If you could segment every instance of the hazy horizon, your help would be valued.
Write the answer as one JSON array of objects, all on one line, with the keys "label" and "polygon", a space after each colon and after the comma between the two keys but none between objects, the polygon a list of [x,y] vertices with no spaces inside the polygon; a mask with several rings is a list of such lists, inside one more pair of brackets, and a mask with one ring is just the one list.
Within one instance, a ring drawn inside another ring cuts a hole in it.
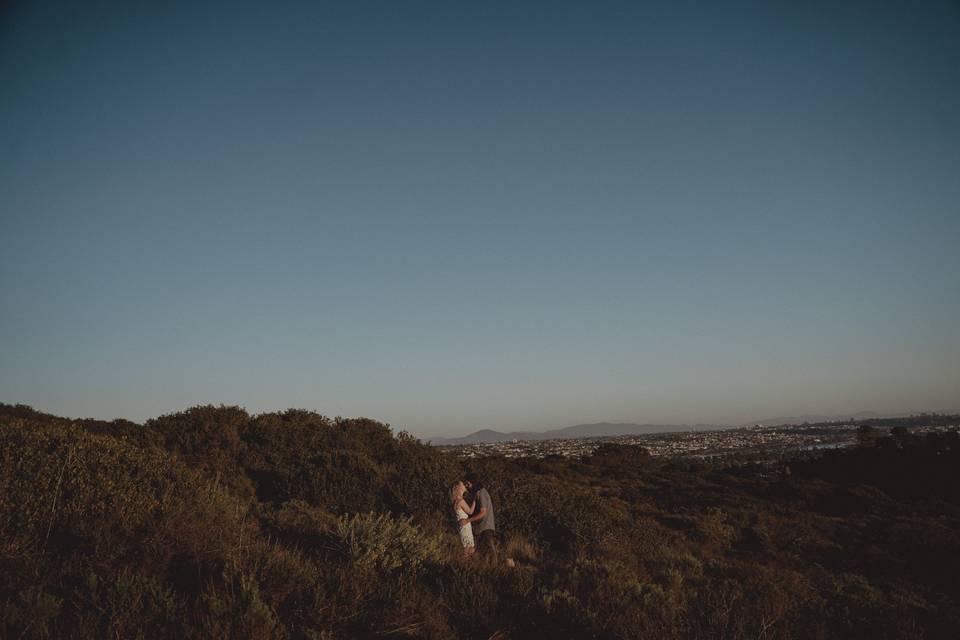
[{"label": "hazy horizon", "polygon": [[[406,431],[424,440],[435,439],[456,438],[487,430],[505,433],[516,432],[539,432],[564,429],[568,427],[601,424],[627,424],[663,426],[694,426],[737,427],[772,420],[810,416],[829,418],[845,417],[865,413],[874,414],[878,417],[892,417],[935,413],[949,415],[960,414],[960,408],[927,408],[907,411],[876,412],[868,409],[828,414],[813,412],[800,412],[788,414],[770,415],[743,420],[727,421],[662,421],[618,419],[596,419],[530,428],[518,427],[503,428],[489,425],[479,425],[461,430],[457,433],[440,431],[433,433],[428,433],[414,425],[389,424],[395,432]],[[41,406],[32,406],[37,411],[73,419],[89,419],[104,420],[125,419],[141,422],[164,415],[186,410],[191,407],[183,407],[162,412],[155,415],[136,417],[125,415],[72,415],[47,409]],[[339,417],[352,418],[362,417],[376,419],[386,423],[390,423],[389,419],[368,415],[339,415],[324,411],[320,408],[303,406],[263,408],[258,409],[241,405],[237,405],[254,415],[290,409],[299,409],[317,412],[331,418]],[[8,404],[27,404],[13,400],[0,398],[0,402]]]},{"label": "hazy horizon", "polygon": [[369,416],[423,437],[464,435],[477,429],[541,430],[594,422],[738,424],[767,417],[869,411],[886,414],[957,409],[960,380],[960,7],[950,2],[690,3],[684,2],[426,4],[199,2],[6,3],[0,14],[0,264],[0,400],[72,417],[145,419],[201,403],[240,405],[255,413],[300,406],[334,416]]}]

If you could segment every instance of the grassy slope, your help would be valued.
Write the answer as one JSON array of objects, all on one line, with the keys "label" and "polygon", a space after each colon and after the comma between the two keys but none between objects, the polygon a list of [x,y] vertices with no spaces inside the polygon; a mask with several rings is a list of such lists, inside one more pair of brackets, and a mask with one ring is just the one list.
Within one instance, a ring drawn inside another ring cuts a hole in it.
[{"label": "grassy slope", "polygon": [[0,404],[0,637],[479,638],[542,635],[576,638],[926,638],[947,637],[960,621],[960,501],[957,494],[958,442],[953,436],[884,438],[875,447],[765,467],[712,468],[650,460],[640,449],[606,446],[586,461],[488,459],[470,463],[486,479],[498,509],[498,525],[518,568],[461,559],[445,500],[447,484],[465,471],[459,462],[369,419],[331,420],[303,410],[253,416],[236,407],[198,407],[145,423],[74,421]]}]

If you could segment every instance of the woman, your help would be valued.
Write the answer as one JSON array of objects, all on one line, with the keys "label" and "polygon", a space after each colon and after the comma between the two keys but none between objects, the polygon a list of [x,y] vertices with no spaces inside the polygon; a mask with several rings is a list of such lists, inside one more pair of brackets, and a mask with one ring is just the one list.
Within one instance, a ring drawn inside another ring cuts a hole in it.
[{"label": "woman", "polygon": [[[461,481],[456,481],[451,487],[451,491],[450,495],[456,520],[459,524],[459,521],[465,519],[474,512],[475,507],[475,503],[467,503],[464,497],[466,490],[464,483]],[[459,528],[459,535],[464,548],[464,553],[467,557],[474,553],[475,547],[471,523],[468,523]]]}]

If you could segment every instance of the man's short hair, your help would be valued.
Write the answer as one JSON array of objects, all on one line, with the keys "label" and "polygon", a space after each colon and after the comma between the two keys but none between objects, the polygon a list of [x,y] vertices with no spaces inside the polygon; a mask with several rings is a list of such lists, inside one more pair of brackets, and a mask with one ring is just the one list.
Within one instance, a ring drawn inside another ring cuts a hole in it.
[{"label": "man's short hair", "polygon": [[464,477],[464,481],[465,480],[469,482],[476,488],[483,486],[479,479],[476,473],[472,472],[468,472]]}]

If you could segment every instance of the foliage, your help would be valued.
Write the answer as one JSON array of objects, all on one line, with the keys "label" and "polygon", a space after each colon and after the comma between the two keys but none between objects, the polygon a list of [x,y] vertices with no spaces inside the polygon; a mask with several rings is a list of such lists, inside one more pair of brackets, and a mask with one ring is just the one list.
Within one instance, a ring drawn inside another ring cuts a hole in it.
[{"label": "foliage", "polygon": [[394,518],[386,514],[368,513],[339,518],[335,529],[337,549],[356,567],[375,570],[379,573],[393,574],[400,573],[414,576],[421,572],[427,564],[439,562],[442,556],[442,544],[436,536],[428,536],[406,518]]},{"label": "foliage", "polygon": [[919,435],[905,428],[883,436],[890,423],[864,424],[860,447],[762,465],[728,466],[657,460],[636,448],[606,445],[585,460],[470,459],[494,500],[502,551],[514,564],[463,557],[446,496],[449,483],[467,471],[463,462],[371,419],[333,419],[300,409],[252,416],[239,407],[197,407],[138,425],[127,421],[68,420],[22,406],[0,405],[0,637],[25,638],[430,638],[517,638],[547,636],[574,638],[949,638],[960,622],[960,487],[957,433]]}]

